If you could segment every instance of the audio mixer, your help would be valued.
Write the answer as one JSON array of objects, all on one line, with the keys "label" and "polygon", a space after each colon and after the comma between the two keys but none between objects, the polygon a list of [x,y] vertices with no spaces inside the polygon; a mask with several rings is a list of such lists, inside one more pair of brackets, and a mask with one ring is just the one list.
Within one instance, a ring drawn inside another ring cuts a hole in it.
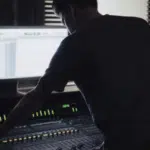
[{"label": "audio mixer", "polygon": [[[99,129],[95,125],[92,120],[87,107],[82,97],[79,92],[71,92],[69,93],[53,94],[50,100],[46,101],[46,104],[42,106],[43,107],[36,112],[33,112],[27,123],[16,127],[8,133],[7,137],[0,138],[0,150],[102,150],[104,147],[104,139],[103,135]],[[19,99],[8,100],[4,99],[6,100],[1,100],[2,105],[0,107],[0,124],[7,120],[7,116],[9,112],[14,106]]]}]

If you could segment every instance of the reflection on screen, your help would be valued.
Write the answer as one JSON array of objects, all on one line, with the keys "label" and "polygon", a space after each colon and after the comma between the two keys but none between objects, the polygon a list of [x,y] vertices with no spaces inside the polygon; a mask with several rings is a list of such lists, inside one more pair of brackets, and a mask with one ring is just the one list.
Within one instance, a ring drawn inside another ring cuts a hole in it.
[{"label": "reflection on screen", "polygon": [[67,32],[66,29],[44,29],[40,28],[42,29],[0,29],[0,78],[17,78],[28,77],[39,76],[43,75],[49,64],[51,59],[59,46],[62,40],[67,36]]}]

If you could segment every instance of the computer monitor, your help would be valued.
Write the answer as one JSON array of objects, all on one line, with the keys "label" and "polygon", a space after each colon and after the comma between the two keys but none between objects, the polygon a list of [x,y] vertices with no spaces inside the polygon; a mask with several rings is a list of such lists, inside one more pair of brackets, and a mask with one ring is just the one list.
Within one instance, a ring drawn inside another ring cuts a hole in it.
[{"label": "computer monitor", "polygon": [[67,30],[63,28],[62,29],[54,28],[1,28],[0,31],[0,79],[24,78],[34,77],[38,76],[42,76],[47,68],[51,60],[51,59],[59,46],[61,42],[67,35]]}]

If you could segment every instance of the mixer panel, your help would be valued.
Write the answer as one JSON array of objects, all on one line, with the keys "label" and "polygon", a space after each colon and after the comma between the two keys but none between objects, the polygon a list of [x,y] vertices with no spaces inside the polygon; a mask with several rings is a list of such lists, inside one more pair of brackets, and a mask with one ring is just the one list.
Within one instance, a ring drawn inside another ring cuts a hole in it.
[{"label": "mixer panel", "polygon": [[[8,133],[7,137],[0,138],[0,150],[97,150],[102,150],[104,143],[104,138],[101,132],[94,124],[92,120],[87,107],[80,93],[68,93],[66,94],[62,93],[61,95],[57,94],[53,95],[51,100],[46,103],[39,111],[31,113],[31,117],[26,124],[22,125],[16,127]],[[6,107],[5,111],[0,111],[0,122],[2,123],[7,120],[7,116],[9,108]]]}]

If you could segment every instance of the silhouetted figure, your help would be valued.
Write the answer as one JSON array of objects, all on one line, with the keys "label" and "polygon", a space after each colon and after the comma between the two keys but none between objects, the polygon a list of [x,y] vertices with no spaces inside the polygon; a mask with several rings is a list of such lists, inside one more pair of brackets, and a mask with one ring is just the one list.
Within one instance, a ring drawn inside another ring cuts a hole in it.
[{"label": "silhouetted figure", "polygon": [[27,120],[31,113],[35,111],[44,103],[44,99],[49,99],[51,91],[62,91],[69,80],[73,80],[77,85],[84,96],[87,103],[91,105],[92,111],[97,125],[104,133],[106,137],[106,145],[109,150],[150,150],[150,46],[149,42],[150,36],[150,28],[146,21],[142,19],[133,17],[126,17],[106,15],[102,15],[98,13],[96,0],[54,0],[54,10],[62,19],[70,34],[71,35],[64,39],[57,51],[44,75],[40,80],[36,88],[27,94],[12,111],[8,119],[1,129],[0,134],[2,135],[8,132],[9,129],[23,121]]}]

